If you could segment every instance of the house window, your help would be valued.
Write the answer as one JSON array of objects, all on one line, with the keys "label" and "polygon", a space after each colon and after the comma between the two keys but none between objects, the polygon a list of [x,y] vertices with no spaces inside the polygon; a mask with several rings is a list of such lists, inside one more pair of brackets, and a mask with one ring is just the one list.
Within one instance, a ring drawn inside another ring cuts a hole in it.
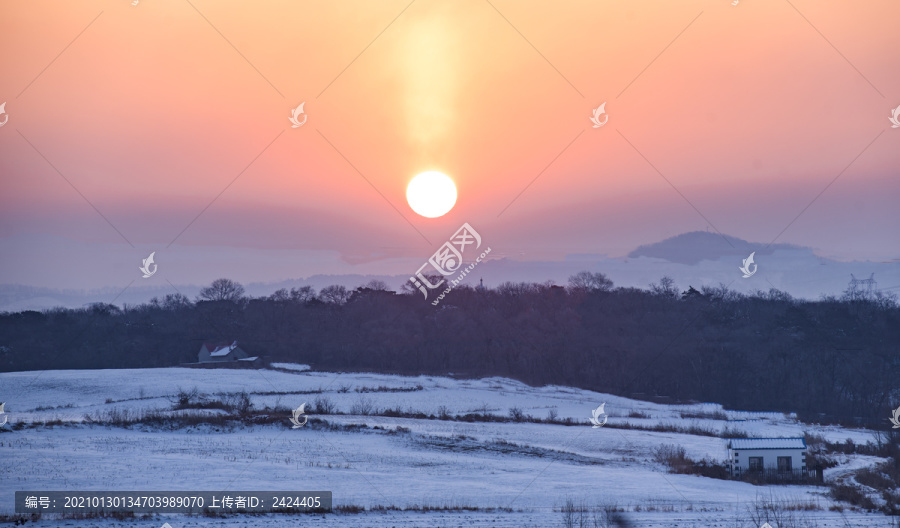
[{"label": "house window", "polygon": [[788,456],[778,456],[777,459],[777,466],[779,472],[788,472],[792,471],[792,457]]},{"label": "house window", "polygon": [[749,462],[748,466],[750,470],[763,470],[763,457],[749,457]]}]

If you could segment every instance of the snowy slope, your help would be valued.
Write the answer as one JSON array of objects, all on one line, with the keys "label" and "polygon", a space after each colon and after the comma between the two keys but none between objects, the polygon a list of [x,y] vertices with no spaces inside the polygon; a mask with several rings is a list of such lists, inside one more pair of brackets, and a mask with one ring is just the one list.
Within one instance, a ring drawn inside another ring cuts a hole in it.
[{"label": "snowy slope", "polygon": [[[610,424],[697,426],[712,430],[739,429],[753,436],[796,436],[808,431],[834,441],[866,442],[873,438],[866,431],[804,425],[781,414],[726,411],[727,420],[681,418],[682,413],[705,416],[722,409],[718,404],[662,405],[567,387],[531,387],[510,379],[459,380],[443,377],[314,372],[282,364],[278,370],[166,369],[25,372],[0,374],[0,395],[12,423],[61,420],[63,425],[30,427],[0,435],[5,464],[0,467],[0,514],[12,512],[13,491],[27,489],[210,490],[231,489],[332,490],[336,505],[419,507],[511,508],[511,513],[470,512],[363,514],[305,518],[309,523],[324,526],[475,526],[559,526],[559,508],[568,498],[594,505],[615,503],[643,526],[731,526],[760,495],[791,502],[818,503],[818,526],[843,526],[822,489],[811,486],[754,486],[745,483],[670,474],[652,460],[653,450],[661,444],[682,445],[690,458],[724,459],[726,442],[718,437],[589,426],[590,411],[605,401]],[[170,410],[175,393],[195,388],[202,393],[248,391],[256,408],[282,408],[283,424],[162,430],[143,426],[120,428],[84,424],[84,415],[113,410]],[[585,425],[570,426],[529,423],[482,423],[342,414],[312,417],[337,425],[363,424],[368,427],[353,431],[331,430],[320,426],[291,429],[286,410],[318,397],[328,397],[342,413],[361,405],[437,414],[442,405],[451,415],[486,411],[505,417],[513,406],[542,419],[552,408],[561,419],[570,417]],[[271,517],[214,520],[178,518],[171,526],[287,526],[283,518]],[[112,521],[86,521],[72,526],[126,526]],[[846,465],[873,463],[850,457]],[[627,418],[634,411],[650,418]]]}]

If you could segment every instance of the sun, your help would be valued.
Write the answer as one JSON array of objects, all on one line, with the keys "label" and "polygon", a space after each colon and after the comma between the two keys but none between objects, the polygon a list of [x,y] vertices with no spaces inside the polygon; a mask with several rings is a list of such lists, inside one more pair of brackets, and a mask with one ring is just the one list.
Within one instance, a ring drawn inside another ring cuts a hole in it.
[{"label": "sun", "polygon": [[451,210],[457,201],[457,191],[453,180],[443,173],[436,171],[427,171],[419,174],[412,179],[408,185],[406,194],[408,202],[413,211],[424,217],[433,218],[442,216]]}]

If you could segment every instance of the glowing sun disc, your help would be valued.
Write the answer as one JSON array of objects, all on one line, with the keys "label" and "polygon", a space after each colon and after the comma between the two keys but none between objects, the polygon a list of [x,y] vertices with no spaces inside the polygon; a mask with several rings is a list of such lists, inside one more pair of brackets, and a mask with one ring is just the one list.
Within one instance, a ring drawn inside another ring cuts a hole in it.
[{"label": "glowing sun disc", "polygon": [[454,182],[446,175],[437,171],[427,171],[419,174],[412,179],[408,185],[406,194],[408,202],[413,211],[424,217],[433,218],[442,216],[451,210],[457,201],[457,191]]}]

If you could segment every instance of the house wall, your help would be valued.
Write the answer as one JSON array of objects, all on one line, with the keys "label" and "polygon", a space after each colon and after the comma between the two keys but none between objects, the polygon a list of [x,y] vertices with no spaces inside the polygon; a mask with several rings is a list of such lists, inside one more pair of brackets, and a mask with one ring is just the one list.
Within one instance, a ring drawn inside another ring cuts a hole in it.
[{"label": "house wall", "polygon": [[740,472],[748,471],[749,467],[749,461],[750,457],[763,457],[763,465],[764,469],[777,469],[777,458],[783,456],[790,456],[792,459],[792,470],[806,469],[805,450],[797,449],[742,449],[740,450],[729,450],[730,460],[734,469]]},{"label": "house wall", "polygon": [[226,357],[225,355],[226,360],[232,361],[249,357],[250,356],[239,347],[237,347],[230,352]]},{"label": "house wall", "polygon": [[205,346],[201,346],[200,353],[199,351],[198,357],[198,361],[201,362],[206,362],[211,360],[210,352]]}]

